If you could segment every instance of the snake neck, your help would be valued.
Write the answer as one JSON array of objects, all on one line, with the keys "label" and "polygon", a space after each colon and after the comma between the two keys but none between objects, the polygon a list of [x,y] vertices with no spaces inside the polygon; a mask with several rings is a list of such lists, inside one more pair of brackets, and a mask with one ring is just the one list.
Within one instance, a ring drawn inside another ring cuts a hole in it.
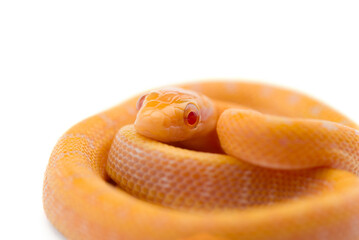
[{"label": "snake neck", "polygon": [[220,116],[225,110],[230,108],[249,109],[249,108],[242,105],[237,104],[224,101],[212,100],[214,106],[214,110],[211,117],[213,124],[211,124],[206,127],[206,131],[201,132],[199,135],[188,140],[183,141],[179,142],[173,143],[171,145],[192,150],[214,153],[224,153],[219,140],[217,132],[217,123]]}]

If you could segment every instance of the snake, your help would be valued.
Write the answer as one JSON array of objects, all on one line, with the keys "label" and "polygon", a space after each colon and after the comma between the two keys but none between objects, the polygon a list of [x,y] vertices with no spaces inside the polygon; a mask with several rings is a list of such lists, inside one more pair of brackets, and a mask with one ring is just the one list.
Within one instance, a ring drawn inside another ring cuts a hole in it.
[{"label": "snake", "polygon": [[201,81],[154,89],[135,96],[105,111],[88,118],[75,125],[62,135],[53,149],[46,171],[43,187],[43,205],[47,217],[56,229],[68,239],[178,240],[248,240],[359,239],[359,131],[356,123],[324,103],[297,91],[273,85],[248,81],[223,80],[219,81]]}]

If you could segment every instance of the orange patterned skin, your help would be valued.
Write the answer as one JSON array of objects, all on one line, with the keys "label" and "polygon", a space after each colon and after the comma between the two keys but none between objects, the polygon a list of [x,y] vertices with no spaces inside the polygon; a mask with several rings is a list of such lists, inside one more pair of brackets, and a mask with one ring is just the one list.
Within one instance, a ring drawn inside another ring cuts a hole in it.
[{"label": "orange patterned skin", "polygon": [[[116,107],[85,120],[72,128],[60,138],[51,156],[45,176],[43,200],[46,214],[57,229],[70,239],[187,240],[260,239],[287,240],[316,239],[359,239],[359,220],[358,139],[359,135],[356,124],[329,107],[311,98],[293,91],[262,84],[239,82],[203,82],[183,85],[181,87],[203,94],[211,100],[218,114],[216,129],[222,147],[226,154],[200,152],[181,148],[148,138],[139,134],[131,124],[135,122],[137,96]],[[216,136],[210,131],[202,130],[208,139]],[[239,105],[244,107],[233,108],[229,105]],[[118,185],[109,180],[109,175]]]}]

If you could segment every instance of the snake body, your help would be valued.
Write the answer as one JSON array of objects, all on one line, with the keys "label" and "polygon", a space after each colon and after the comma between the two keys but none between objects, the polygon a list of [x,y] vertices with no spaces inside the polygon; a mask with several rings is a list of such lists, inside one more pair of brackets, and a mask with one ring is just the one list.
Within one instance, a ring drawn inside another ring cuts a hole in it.
[{"label": "snake body", "polygon": [[168,89],[151,91],[145,98],[137,96],[113,108],[85,120],[73,127],[61,137],[54,149],[46,171],[43,192],[43,203],[47,217],[60,232],[70,239],[98,239],[159,240],[180,239],[184,240],[263,239],[283,240],[288,239],[359,239],[359,131],[355,123],[323,103],[294,91],[263,84],[231,81],[227,82],[201,82],[176,86],[186,90]]}]

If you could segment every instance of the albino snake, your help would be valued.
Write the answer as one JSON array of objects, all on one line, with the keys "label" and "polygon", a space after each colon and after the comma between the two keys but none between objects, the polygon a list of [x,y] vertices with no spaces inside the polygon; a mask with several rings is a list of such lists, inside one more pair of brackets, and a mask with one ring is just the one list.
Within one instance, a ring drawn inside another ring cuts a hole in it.
[{"label": "albino snake", "polygon": [[67,238],[74,239],[174,240],[216,240],[233,239],[250,240],[359,239],[359,133],[357,125],[328,106],[297,92],[263,84],[243,82],[199,82],[177,86],[188,90],[176,88],[166,88],[151,91],[141,97],[137,96],[113,108],[82,121],[66,132],[55,146],[47,168],[43,191],[43,202],[46,215],[55,227]]}]

